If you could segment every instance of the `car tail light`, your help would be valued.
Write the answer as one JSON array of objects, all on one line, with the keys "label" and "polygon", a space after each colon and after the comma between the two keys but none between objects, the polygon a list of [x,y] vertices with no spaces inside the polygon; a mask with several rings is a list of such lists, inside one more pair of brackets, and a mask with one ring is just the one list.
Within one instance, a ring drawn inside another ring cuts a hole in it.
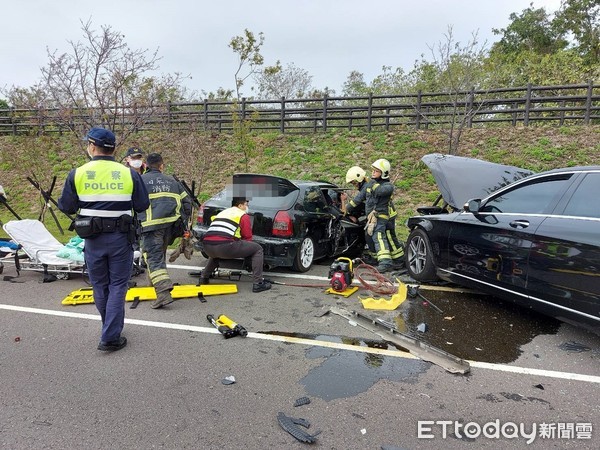
[{"label": "car tail light", "polygon": [[204,211],[204,205],[201,205],[198,211],[197,218],[197,224],[202,225],[203,225],[204,221],[203,219]]},{"label": "car tail light", "polygon": [[292,236],[293,232],[293,226],[291,218],[289,214],[285,211],[278,211],[274,218],[272,230],[272,234],[275,236],[284,237],[288,237]]}]

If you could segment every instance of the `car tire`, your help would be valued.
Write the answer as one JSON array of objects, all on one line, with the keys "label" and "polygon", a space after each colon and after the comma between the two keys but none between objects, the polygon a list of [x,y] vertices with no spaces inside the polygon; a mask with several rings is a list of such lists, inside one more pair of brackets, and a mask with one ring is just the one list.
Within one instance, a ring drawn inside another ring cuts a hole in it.
[{"label": "car tire", "polygon": [[436,269],[433,260],[432,249],[430,241],[425,231],[419,228],[414,228],[408,236],[405,252],[405,262],[408,274],[414,279],[418,281],[430,281],[437,280]]},{"label": "car tire", "polygon": [[312,266],[314,260],[315,252],[315,248],[313,240],[309,237],[305,237],[298,248],[292,267],[293,270],[300,272],[307,272]]}]

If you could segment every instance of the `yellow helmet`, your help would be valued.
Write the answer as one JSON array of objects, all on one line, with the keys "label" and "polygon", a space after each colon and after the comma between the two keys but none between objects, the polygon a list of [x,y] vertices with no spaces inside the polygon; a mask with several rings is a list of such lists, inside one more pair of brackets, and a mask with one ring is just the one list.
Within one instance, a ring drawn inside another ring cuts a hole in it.
[{"label": "yellow helmet", "polygon": [[389,173],[391,169],[391,166],[388,160],[384,159],[379,159],[370,165],[374,168],[380,170],[382,173],[381,179],[388,179],[389,177]]},{"label": "yellow helmet", "polygon": [[347,171],[346,178],[346,182],[349,183],[353,181],[362,182],[365,178],[366,172],[361,167],[357,166],[353,166]]}]

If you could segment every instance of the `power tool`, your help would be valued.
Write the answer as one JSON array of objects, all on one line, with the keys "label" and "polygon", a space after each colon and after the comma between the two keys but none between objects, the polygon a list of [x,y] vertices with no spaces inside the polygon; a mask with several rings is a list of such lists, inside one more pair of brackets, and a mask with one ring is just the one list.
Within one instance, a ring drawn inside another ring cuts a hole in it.
[{"label": "power tool", "polygon": [[215,320],[214,315],[207,315],[207,320],[227,339],[236,336],[246,337],[248,333],[246,329],[240,325],[233,321],[225,315],[219,315]]},{"label": "power tool", "polygon": [[330,267],[328,277],[331,279],[330,284],[332,289],[337,292],[343,292],[352,284],[353,278],[353,263],[349,258],[341,257],[333,262]]}]

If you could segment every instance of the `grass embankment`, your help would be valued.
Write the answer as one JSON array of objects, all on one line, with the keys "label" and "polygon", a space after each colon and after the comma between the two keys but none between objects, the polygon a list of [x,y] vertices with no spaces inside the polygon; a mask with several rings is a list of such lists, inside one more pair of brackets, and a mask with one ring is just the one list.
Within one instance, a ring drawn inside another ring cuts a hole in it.
[{"label": "grass embankment", "polygon": [[[122,156],[128,147],[136,145],[148,152],[161,152],[167,163],[167,172],[178,176],[189,184],[195,180],[201,202],[223,188],[232,172],[268,173],[294,179],[319,179],[345,185],[345,172],[351,165],[359,165],[368,170],[371,162],[379,158],[387,158],[392,164],[391,178],[396,187],[395,200],[399,215],[398,234],[405,238],[404,220],[415,213],[416,206],[431,204],[438,195],[432,176],[419,159],[427,153],[446,153],[445,137],[437,131],[402,131],[389,132],[335,132],[301,135],[262,134],[250,136],[246,142],[246,157],[231,136],[190,133],[162,134],[154,132],[141,133],[119,146],[118,157]],[[600,126],[573,127],[490,128],[466,130],[462,135],[460,155],[541,171],[559,167],[597,164],[600,147]],[[81,141],[73,136],[52,136],[30,137],[0,137],[0,183],[6,189],[10,206],[23,218],[37,219],[43,207],[41,195],[25,178],[35,176],[43,188],[49,188],[53,176],[58,177],[52,198],[58,198],[68,171],[87,161]],[[43,219],[48,229],[63,243],[74,233],[61,234],[48,211]],[[9,211],[0,204],[0,221],[13,220]],[[69,223],[68,218],[54,208],[65,231]]]}]

